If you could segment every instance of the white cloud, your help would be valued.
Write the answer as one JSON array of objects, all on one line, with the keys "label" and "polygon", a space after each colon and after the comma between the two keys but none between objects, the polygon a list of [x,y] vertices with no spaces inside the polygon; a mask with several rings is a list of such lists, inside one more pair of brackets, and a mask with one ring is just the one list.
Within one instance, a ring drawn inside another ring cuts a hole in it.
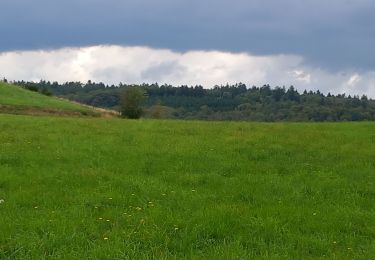
[{"label": "white cloud", "polygon": [[294,74],[296,80],[298,80],[306,83],[310,83],[311,81],[311,75],[301,70],[296,70],[291,73]]},{"label": "white cloud", "polygon": [[348,81],[347,84],[350,86],[354,86],[361,81],[361,77],[360,75],[356,73],[357,74],[352,75]]},{"label": "white cloud", "polygon": [[40,79],[63,82],[68,81],[80,81],[84,82],[88,80],[99,81],[109,84],[154,82],[178,85],[184,84],[191,85],[200,84],[207,87],[229,83],[229,84],[241,82],[245,83],[249,86],[255,85],[260,86],[264,84],[284,86],[293,85],[301,91],[305,89],[318,90],[328,93],[366,94],[371,97],[375,97],[375,71],[364,72],[360,74],[354,71],[344,71],[333,73],[314,67],[305,65],[303,57],[292,55],[257,56],[246,53],[234,53],[215,51],[191,51],[183,53],[164,49],[154,49],[146,47],[138,47],[108,46],[107,45],[77,48],[66,48],[48,51],[25,51],[0,53],[0,77],[5,77],[11,80],[30,80],[39,81]]}]

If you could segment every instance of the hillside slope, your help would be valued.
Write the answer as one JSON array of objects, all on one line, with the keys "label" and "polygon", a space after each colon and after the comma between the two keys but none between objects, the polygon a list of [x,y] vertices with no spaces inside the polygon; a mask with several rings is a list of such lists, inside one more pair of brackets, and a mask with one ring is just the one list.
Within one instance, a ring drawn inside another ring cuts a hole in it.
[{"label": "hillside slope", "polygon": [[[280,121],[306,122],[315,121],[375,121],[375,100],[364,96],[352,96],[344,94],[333,95],[329,93],[325,95],[319,91],[312,91],[300,93],[292,86],[288,88],[265,85],[261,87],[252,86],[252,87],[241,84],[218,86],[211,89],[205,89],[201,86],[190,87],[186,86],[175,87],[171,85],[143,84],[141,86],[148,96],[144,105],[146,109],[145,117],[180,119],[216,120],[225,121],[229,120],[238,121],[265,121],[269,122]],[[20,81],[18,85],[50,92],[57,96],[77,101],[84,104],[111,109],[119,109],[121,92],[132,85],[123,84],[107,86],[102,83],[86,82],[88,83],[68,82],[60,85],[45,81],[35,82],[28,82]]]},{"label": "hillside slope", "polygon": [[45,96],[39,93],[27,90],[20,87],[2,82],[0,82],[0,113],[17,114],[47,115],[49,114],[54,115],[66,115],[89,116],[100,116],[100,112],[93,110],[95,109],[54,97]]}]

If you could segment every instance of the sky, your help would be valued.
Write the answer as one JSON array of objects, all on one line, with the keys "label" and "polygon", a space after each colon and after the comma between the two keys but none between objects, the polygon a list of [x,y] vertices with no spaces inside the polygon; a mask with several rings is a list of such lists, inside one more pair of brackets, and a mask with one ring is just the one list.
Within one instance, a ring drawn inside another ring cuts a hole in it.
[{"label": "sky", "polygon": [[154,82],[173,84],[202,85],[207,88],[221,84],[243,82],[250,86],[267,84],[282,86],[294,85],[299,90],[319,90],[325,93],[365,94],[375,98],[375,21],[373,17],[375,1],[371,0],[210,0],[201,1],[190,0],[1,0],[0,5],[0,76],[13,80],[87,81],[102,81],[108,84]]}]

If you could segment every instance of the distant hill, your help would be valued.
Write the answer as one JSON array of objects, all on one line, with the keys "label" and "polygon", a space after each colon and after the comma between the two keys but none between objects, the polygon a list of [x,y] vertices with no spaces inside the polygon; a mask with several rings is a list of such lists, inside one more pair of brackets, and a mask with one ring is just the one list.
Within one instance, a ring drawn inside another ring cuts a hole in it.
[{"label": "distant hill", "polygon": [[0,113],[15,114],[43,115],[74,116],[93,116],[97,117],[102,115],[104,112],[91,107],[60,98],[49,96],[49,93],[44,94],[26,89],[16,85],[9,84],[4,82],[0,82]]},{"label": "distant hill", "polygon": [[[206,89],[201,86],[190,87],[186,86],[175,87],[170,85],[146,84],[141,85],[148,95],[145,105],[145,117],[159,118],[217,120],[262,121],[272,122],[277,121],[375,121],[375,100],[371,99],[366,96],[352,96],[344,94],[324,94],[319,91],[305,91],[301,93],[292,86],[288,87],[273,87],[266,85],[259,87],[249,87],[241,83],[233,85],[217,86],[211,89]],[[16,83],[26,88],[32,88],[43,92],[49,92],[61,97],[97,107],[118,110],[120,102],[120,95],[123,90],[130,86],[122,84],[109,86],[102,83],[89,82],[85,83],[77,82],[68,82],[63,84],[41,81],[37,83],[20,81]]]}]

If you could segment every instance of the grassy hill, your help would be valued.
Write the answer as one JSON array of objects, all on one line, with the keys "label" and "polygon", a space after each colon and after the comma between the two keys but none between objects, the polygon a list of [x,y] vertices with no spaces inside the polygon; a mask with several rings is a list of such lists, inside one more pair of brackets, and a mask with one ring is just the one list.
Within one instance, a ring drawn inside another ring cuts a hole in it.
[{"label": "grassy hill", "polygon": [[22,114],[53,115],[82,115],[99,116],[99,113],[88,107],[68,101],[43,95],[39,93],[30,91],[17,86],[11,85],[6,83],[0,82],[0,113]]},{"label": "grassy hill", "polygon": [[105,119],[63,118],[0,115],[0,258],[15,258],[40,259],[49,257],[59,259],[204,259],[314,259],[318,258],[341,259],[374,259],[375,255],[375,130],[375,123],[332,123],[328,124],[280,123],[269,124],[251,123],[230,123]]}]

